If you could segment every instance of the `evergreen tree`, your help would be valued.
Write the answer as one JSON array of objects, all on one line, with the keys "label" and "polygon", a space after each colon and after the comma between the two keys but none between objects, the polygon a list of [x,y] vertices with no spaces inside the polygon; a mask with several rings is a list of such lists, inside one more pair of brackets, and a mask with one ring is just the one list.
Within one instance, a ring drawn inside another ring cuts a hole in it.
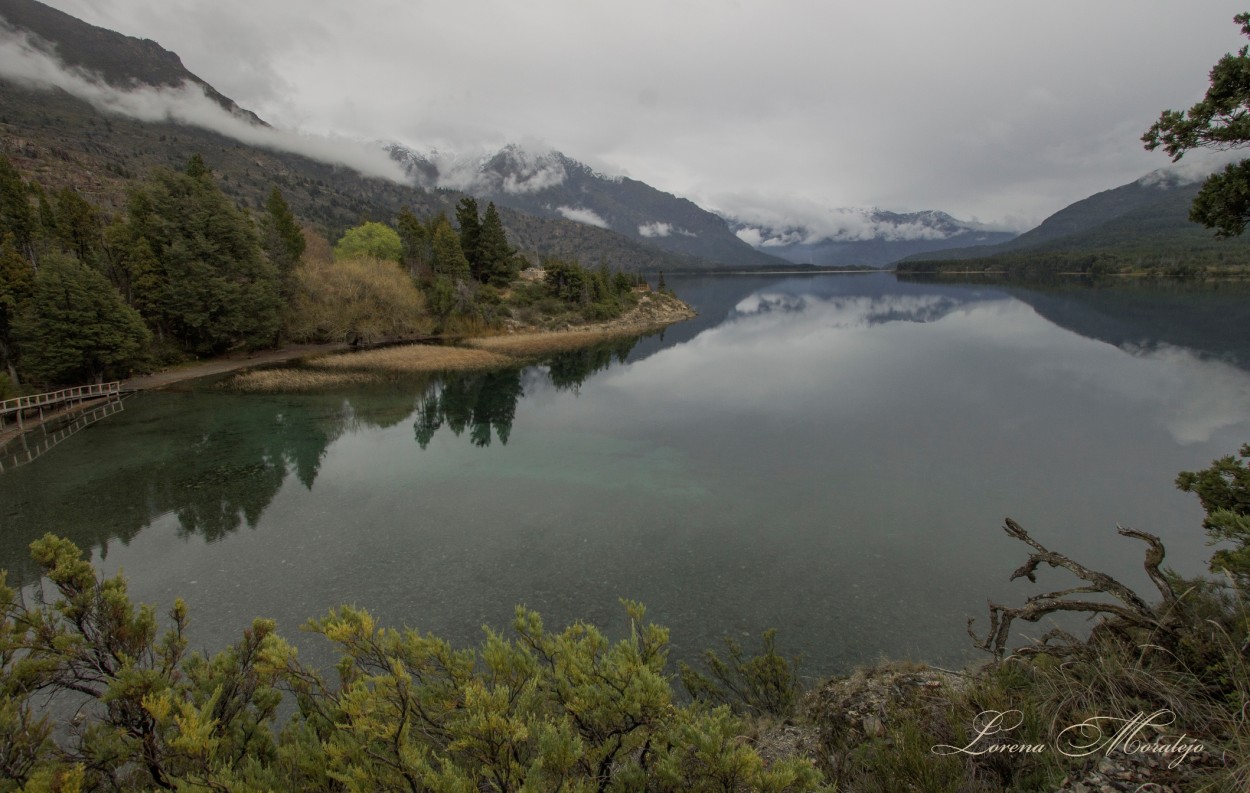
[{"label": "evergreen tree", "polygon": [[63,255],[46,256],[35,279],[32,292],[14,328],[22,347],[22,369],[36,380],[51,383],[81,383],[124,374],[127,365],[139,359],[151,339],[137,311],[126,305],[104,276],[83,264]]},{"label": "evergreen tree", "polygon": [[487,207],[480,231],[479,247],[480,253],[480,273],[474,273],[482,282],[498,286],[506,286],[514,280],[519,270],[517,252],[509,246],[496,205],[492,201]]},{"label": "evergreen tree", "polygon": [[16,349],[13,333],[13,326],[21,312],[23,305],[32,293],[35,273],[29,262],[19,254],[12,233],[7,233],[0,242],[0,361],[15,384],[20,382],[15,366],[16,360]]},{"label": "evergreen tree", "polygon": [[471,197],[463,197],[456,207],[456,216],[459,227],[459,240],[461,249],[470,266],[473,277],[480,281],[485,281],[482,251],[482,224],[479,218],[479,209],[476,200]]},{"label": "evergreen tree", "polygon": [[55,211],[47,193],[39,183],[32,181],[29,186],[30,192],[34,195],[36,207],[36,220],[33,233],[33,248],[37,254],[49,248],[60,239],[60,232]]},{"label": "evergreen tree", "polygon": [[36,231],[37,218],[30,202],[30,192],[18,172],[6,157],[0,154],[0,238],[7,234],[12,236],[14,244],[21,255],[33,262],[34,258],[33,242]]},{"label": "evergreen tree", "polygon": [[[1205,148],[1220,151],[1250,146],[1250,127],[1247,123],[1247,112],[1250,107],[1250,46],[1243,46],[1236,55],[1226,53],[1209,72],[1210,85],[1203,99],[1185,111],[1165,110],[1141,139],[1149,152],[1161,147],[1176,162],[1190,150]],[[1208,176],[1191,207],[1190,220],[1215,230],[1217,237],[1240,236],[1250,222],[1250,160],[1243,159],[1225,166],[1224,171]],[[1233,17],[1244,35],[1250,38],[1250,12]]]},{"label": "evergreen tree", "polygon": [[1176,484],[1180,490],[1197,494],[1206,516],[1202,524],[1212,543],[1231,542],[1234,547],[1217,550],[1210,561],[1210,568],[1213,572],[1230,574],[1243,589],[1250,590],[1250,466],[1246,465],[1250,457],[1250,443],[1240,447],[1238,456],[1227,455],[1216,460],[1207,468],[1195,472],[1183,471],[1177,477]]},{"label": "evergreen tree", "polygon": [[413,276],[428,274],[431,270],[433,256],[430,229],[417,218],[408,207],[403,207],[397,217],[396,228],[401,240],[401,262]]},{"label": "evergreen tree", "polygon": [[623,271],[617,270],[613,278],[613,287],[617,294],[627,294],[631,289],[630,278]]},{"label": "evergreen tree", "polygon": [[126,232],[121,237],[135,305],[163,338],[168,337],[194,354],[216,354],[237,346],[258,347],[273,343],[279,327],[279,296],[276,271],[263,257],[252,223],[213,183],[206,170],[197,177],[158,169],[150,182],[132,192]]},{"label": "evergreen tree", "polygon": [[302,231],[279,189],[274,186],[266,203],[266,212],[261,222],[263,248],[270,262],[277,271],[284,296],[289,299],[293,290],[292,274],[305,249],[306,244]]},{"label": "evergreen tree", "polygon": [[205,162],[200,154],[196,152],[189,160],[185,168],[185,174],[191,178],[205,180],[211,179],[212,172]]},{"label": "evergreen tree", "polygon": [[98,210],[71,187],[66,187],[55,193],[55,219],[54,223],[55,235],[63,250],[72,254],[85,264],[93,266],[97,263],[102,239],[102,221]]},{"label": "evergreen tree", "polygon": [[433,267],[435,274],[454,280],[468,280],[471,276],[471,266],[462,249],[457,235],[446,218],[440,218],[433,231]]}]

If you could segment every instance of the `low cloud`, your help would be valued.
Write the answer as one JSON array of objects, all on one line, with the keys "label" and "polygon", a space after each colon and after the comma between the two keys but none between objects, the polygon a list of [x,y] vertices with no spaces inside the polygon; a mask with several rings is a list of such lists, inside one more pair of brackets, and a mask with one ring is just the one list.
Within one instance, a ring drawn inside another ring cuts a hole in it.
[{"label": "low cloud", "polygon": [[735,232],[736,236],[744,242],[753,247],[757,248],[762,246],[764,237],[761,229],[753,227],[744,227],[739,229]]},{"label": "low cloud", "polygon": [[30,36],[8,29],[0,31],[0,77],[40,91],[59,89],[90,104],[101,112],[119,115],[150,123],[169,122],[202,128],[260,148],[297,154],[325,163],[345,166],[366,176],[377,177],[403,184],[409,183],[401,165],[391,159],[385,151],[363,143],[302,135],[257,124],[242,116],[233,114],[206,95],[202,86],[192,83],[171,87],[141,87],[126,91],[109,85],[99,76],[81,69],[67,67],[50,53],[50,46]]},{"label": "low cloud", "polygon": [[580,208],[565,206],[560,206],[554,210],[567,219],[572,221],[606,229],[610,228],[609,223],[591,209],[587,208]]},{"label": "low cloud", "polygon": [[646,238],[670,237],[674,230],[672,224],[660,222],[659,221],[638,226],[638,234]]},{"label": "low cloud", "polygon": [[1149,187],[1154,186],[1163,188],[1193,184],[1204,180],[1211,174],[1221,170],[1227,165],[1247,158],[1243,150],[1231,150],[1223,152],[1198,152],[1190,155],[1178,162],[1151,172],[1137,180],[1138,184]]},{"label": "low cloud", "polygon": [[719,213],[730,220],[739,239],[757,248],[781,247],[826,242],[852,242],[874,240],[898,241],[911,240],[942,240],[969,229],[988,230],[983,224],[960,221],[936,211],[902,214],[870,208],[828,208],[803,199],[785,199],[769,200],[755,197],[733,196],[717,201]]},{"label": "low cloud", "polygon": [[519,146],[511,145],[497,151],[480,151],[469,154],[455,154],[432,150],[425,154],[409,151],[410,156],[426,161],[433,166],[436,176],[424,186],[455,190],[475,195],[502,194],[519,195],[537,193],[563,184],[568,176],[562,158],[555,152],[533,153]]}]

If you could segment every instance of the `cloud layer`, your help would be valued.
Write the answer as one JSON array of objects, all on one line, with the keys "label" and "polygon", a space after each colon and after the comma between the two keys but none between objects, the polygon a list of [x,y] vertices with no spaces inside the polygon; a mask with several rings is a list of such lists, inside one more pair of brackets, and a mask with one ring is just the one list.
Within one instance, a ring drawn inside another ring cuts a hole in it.
[{"label": "cloud layer", "polygon": [[452,153],[435,149],[425,153],[409,151],[409,155],[419,158],[432,165],[437,172],[436,178],[423,186],[457,190],[474,194],[490,194],[494,193],[521,194],[534,193],[563,184],[568,177],[564,164],[559,156],[540,147],[537,153],[519,145],[509,145],[502,150]]},{"label": "cloud layer", "polygon": [[1138,138],[1164,108],[1186,107],[1202,95],[1212,63],[1243,43],[1232,17],[1243,9],[1237,0],[1162,0],[1146,9],[1133,0],[1058,0],[1040,5],[981,0],[892,3],[740,0],[606,4],[557,0],[406,3],[388,0],[362,7],[317,0],[219,1],[211,4],[182,0],[51,0],[52,5],[105,27],[155,40],[180,54],[186,66],[242,105],[287,128],[404,142],[420,149],[489,149],[532,136],[605,172],[629,175],[670,192],[731,211],[733,197],[803,199],[822,206],[877,206],[900,212],[936,208],[960,217],[1022,229],[1086,195],[1128,182],[1166,163],[1163,155],[1144,152]]},{"label": "cloud layer", "polygon": [[166,88],[146,87],[123,91],[82,70],[69,68],[48,53],[48,46],[11,30],[0,29],[0,76],[39,90],[59,89],[87,102],[98,110],[147,122],[170,122],[203,128],[251,145],[272,150],[295,153],[323,162],[346,166],[363,174],[403,183],[408,180],[401,167],[379,148],[351,141],[303,135],[256,124],[246,118],[232,114],[206,95],[201,85],[189,84]]},{"label": "cloud layer", "polygon": [[735,210],[721,210],[744,225],[736,231],[738,237],[754,247],[765,248],[818,243],[826,241],[851,242],[871,240],[899,241],[904,240],[944,240],[966,226],[956,226],[955,220],[939,213],[930,213],[923,217],[901,217],[873,209],[857,208],[827,208],[799,199],[778,199],[763,201],[744,196],[730,197],[729,203]]}]

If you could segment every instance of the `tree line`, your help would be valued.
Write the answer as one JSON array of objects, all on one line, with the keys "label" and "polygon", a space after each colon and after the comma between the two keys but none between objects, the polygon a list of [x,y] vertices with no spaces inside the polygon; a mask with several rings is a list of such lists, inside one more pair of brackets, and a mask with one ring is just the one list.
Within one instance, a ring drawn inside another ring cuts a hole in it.
[{"label": "tree line", "polygon": [[588,318],[612,317],[627,308],[633,282],[623,274],[594,273],[573,262],[549,262],[556,272],[537,292],[528,288],[509,306],[505,294],[529,261],[511,246],[493,202],[482,211],[473,197],[460,199],[453,220],[442,213],[422,220],[405,206],[391,224],[367,221],[345,232],[332,249],[313,231],[301,227],[276,186],[256,218],[240,208],[221,190],[204,160],[195,154],[182,172],[161,168],[130,189],[124,212],[113,218],[70,186],[50,191],[34,180],[25,180],[5,157],[0,158],[0,394],[22,387],[80,383],[118,377],[186,359],[298,341],[348,340],[478,331],[496,325],[517,312],[551,297],[558,307],[583,307]]}]

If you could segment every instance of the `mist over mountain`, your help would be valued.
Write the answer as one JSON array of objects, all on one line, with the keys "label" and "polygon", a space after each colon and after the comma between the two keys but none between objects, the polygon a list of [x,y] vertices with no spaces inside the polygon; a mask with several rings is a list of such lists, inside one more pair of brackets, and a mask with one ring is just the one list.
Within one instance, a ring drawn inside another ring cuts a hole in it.
[{"label": "mist over mountain", "polygon": [[97,76],[111,87],[122,90],[131,90],[141,87],[177,88],[189,84],[197,86],[215,103],[229,112],[258,124],[264,124],[255,114],[242,108],[187,69],[177,55],[148,39],[140,39],[84,23],[76,18],[33,0],[0,0],[0,31],[33,34],[29,41],[61,61],[65,66]]},{"label": "mist over mountain", "polygon": [[564,219],[614,232],[639,243],[678,255],[707,259],[732,268],[785,266],[785,261],[746,244],[734,234],[724,219],[686,199],[667,193],[628,177],[603,175],[585,164],[556,151],[533,151],[515,144],[482,157],[458,157],[437,152],[420,152],[398,145],[390,146],[392,157],[403,163],[409,175],[423,187],[459,190],[535,216]]},{"label": "mist over mountain", "polygon": [[103,208],[121,210],[129,184],[157,166],[181,168],[192,154],[200,153],[217,174],[223,188],[243,206],[256,210],[274,185],[281,189],[297,215],[332,239],[363,220],[392,221],[403,206],[423,216],[452,211],[466,193],[497,203],[511,242],[533,260],[553,256],[629,270],[771,269],[793,264],[887,266],[904,259],[902,269],[942,269],[942,262],[976,260],[982,269],[1020,265],[1044,269],[1133,266],[1194,258],[1211,263],[1250,259],[1250,240],[1216,241],[1208,231],[1188,221],[1188,207],[1199,186],[1195,175],[1173,167],[1077,202],[1020,236],[935,210],[902,214],[878,209],[828,209],[791,201],[741,201],[717,213],[628,177],[609,176],[559,152],[513,145],[478,157],[461,157],[400,146],[304,135],[270,126],[185,68],[178,56],[154,42],[95,27],[33,0],[0,0],[0,148],[22,172],[50,187],[73,186]]},{"label": "mist over mountain", "polygon": [[[124,208],[128,186],[158,165],[181,170],[191,155],[200,153],[216,174],[223,189],[244,207],[258,210],[272,187],[279,186],[296,215],[332,239],[363,220],[391,222],[403,206],[424,217],[444,212],[451,216],[462,192],[421,188],[383,147],[358,141],[323,138],[275,129],[219,92],[183,66],[180,57],[156,43],[97,27],[31,0],[0,0],[0,149],[20,171],[51,188],[72,187],[106,210],[117,212]],[[558,212],[526,213],[501,202],[501,215],[511,243],[532,259],[553,256],[628,270],[708,270],[721,264],[698,256],[647,245],[645,237],[618,233]]]},{"label": "mist over mountain", "polygon": [[808,263],[820,266],[887,266],[913,254],[1000,243],[1015,238],[1015,232],[992,229],[977,223],[957,220],[945,212],[934,210],[909,213],[899,213],[876,209],[845,208],[832,210],[804,207],[793,213],[790,223],[773,208],[728,218],[731,228],[739,238],[756,248],[795,263]]}]

